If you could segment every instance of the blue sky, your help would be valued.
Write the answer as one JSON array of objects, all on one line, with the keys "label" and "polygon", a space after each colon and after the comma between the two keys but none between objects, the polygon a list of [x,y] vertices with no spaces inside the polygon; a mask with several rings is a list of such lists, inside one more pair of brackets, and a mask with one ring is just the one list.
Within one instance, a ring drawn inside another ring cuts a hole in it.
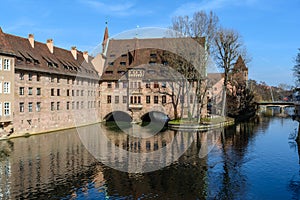
[{"label": "blue sky", "polygon": [[115,35],[121,32],[139,27],[158,27],[165,28],[169,27],[173,16],[180,15],[192,15],[194,11],[205,10],[208,12],[212,9],[218,16],[222,26],[235,29],[240,33],[251,57],[252,61],[249,65],[249,77],[258,81],[264,81],[268,84],[273,85],[277,85],[281,83],[294,84],[294,79],[291,70],[294,64],[294,59],[300,47],[300,0],[200,0],[190,1],[168,0],[161,1],[157,0],[148,1],[142,0],[75,0],[71,1],[63,0],[41,1],[29,0],[25,1],[17,0],[11,0],[1,2],[0,25],[4,32],[21,36],[22,37],[27,37],[29,33],[33,33],[36,40],[43,42],[50,38],[53,38],[55,45],[61,47],[69,49],[72,46],[77,46],[78,49],[92,51],[102,40],[106,21],[108,21],[110,35]]}]

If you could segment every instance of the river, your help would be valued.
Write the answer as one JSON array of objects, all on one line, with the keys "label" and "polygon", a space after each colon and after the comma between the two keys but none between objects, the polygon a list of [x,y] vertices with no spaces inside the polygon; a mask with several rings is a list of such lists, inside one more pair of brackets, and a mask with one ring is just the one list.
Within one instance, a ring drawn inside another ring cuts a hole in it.
[{"label": "river", "polygon": [[[139,140],[113,128],[102,125],[100,127],[112,144],[107,143],[97,136],[99,125],[84,127],[79,130],[74,129],[0,142],[0,199],[300,199],[300,170],[298,145],[292,140],[299,123],[289,118],[271,117],[260,117],[250,122],[242,123],[230,127],[204,132],[178,132],[166,130],[153,136]],[[173,147],[160,154],[145,154],[131,160],[122,154],[117,149],[135,153],[145,153],[154,152],[169,146]],[[140,173],[127,173],[133,169]],[[145,170],[145,174],[138,171]],[[178,159],[174,154],[179,155]]]}]

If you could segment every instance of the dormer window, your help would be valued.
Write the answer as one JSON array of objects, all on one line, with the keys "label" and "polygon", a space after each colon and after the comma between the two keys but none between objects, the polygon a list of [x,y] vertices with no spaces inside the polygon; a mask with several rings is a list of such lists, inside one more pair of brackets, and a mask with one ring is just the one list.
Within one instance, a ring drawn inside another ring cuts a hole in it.
[{"label": "dormer window", "polygon": [[126,62],[120,62],[121,67],[122,66],[126,66]]},{"label": "dormer window", "polygon": [[109,62],[109,66],[113,66],[114,64],[114,62]]},{"label": "dormer window", "polygon": [[156,58],[157,56],[157,54],[155,53],[151,53],[150,56],[152,58]]},{"label": "dormer window", "polygon": [[127,54],[122,54],[121,57],[127,57]]},{"label": "dormer window", "polygon": [[105,74],[113,74],[113,71],[105,71]]}]

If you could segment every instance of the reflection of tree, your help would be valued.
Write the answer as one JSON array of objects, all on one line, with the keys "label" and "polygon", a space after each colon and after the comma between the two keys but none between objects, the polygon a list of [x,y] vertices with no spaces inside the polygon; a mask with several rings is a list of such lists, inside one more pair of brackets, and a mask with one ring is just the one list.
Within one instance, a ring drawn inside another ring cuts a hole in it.
[{"label": "reflection of tree", "polygon": [[221,135],[221,147],[220,147],[222,163],[222,171],[220,175],[221,180],[219,189],[214,197],[218,199],[239,199],[243,197],[245,192],[246,182],[246,175],[242,173],[241,168],[248,160],[245,159],[245,155],[247,151],[247,147],[249,142],[255,135],[258,125],[256,121],[251,122],[243,123],[233,126],[225,128]]}]

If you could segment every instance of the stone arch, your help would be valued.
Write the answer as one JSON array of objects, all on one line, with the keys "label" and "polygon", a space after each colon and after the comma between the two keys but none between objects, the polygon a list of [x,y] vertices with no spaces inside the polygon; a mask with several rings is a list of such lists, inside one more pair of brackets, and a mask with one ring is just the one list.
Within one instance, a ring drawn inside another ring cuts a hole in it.
[{"label": "stone arch", "polygon": [[141,118],[142,122],[146,122],[157,121],[164,122],[164,123],[168,121],[169,121],[170,117],[169,119],[168,113],[167,115],[165,112],[153,110],[152,111],[146,112],[142,115],[141,114]]},{"label": "stone arch", "polygon": [[130,122],[132,121],[132,117],[131,116],[128,112],[120,111],[113,111],[109,113],[103,118],[106,121],[123,121]]}]

